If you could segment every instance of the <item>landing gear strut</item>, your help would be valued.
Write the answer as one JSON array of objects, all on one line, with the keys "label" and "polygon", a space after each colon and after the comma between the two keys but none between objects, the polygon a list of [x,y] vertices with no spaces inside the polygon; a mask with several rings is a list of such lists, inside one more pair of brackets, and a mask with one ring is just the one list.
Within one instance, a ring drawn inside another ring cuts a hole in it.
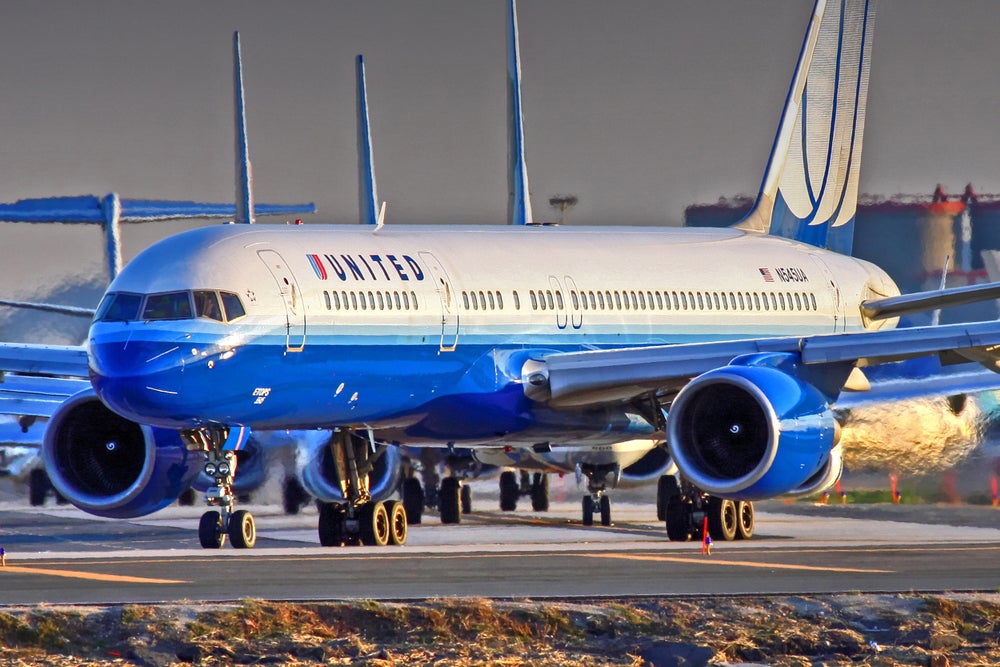
[{"label": "landing gear strut", "polygon": [[755,524],[753,503],[748,501],[734,501],[709,495],[686,482],[680,483],[672,474],[660,477],[657,490],[657,506],[658,518],[665,521],[668,538],[672,541],[685,541],[702,538],[706,519],[709,533],[714,541],[730,541],[736,539],[749,539],[753,535]]},{"label": "landing gear strut", "polygon": [[613,465],[591,466],[578,466],[578,474],[586,476],[589,495],[582,497],[582,521],[585,526],[593,526],[594,514],[598,515],[602,526],[611,526],[611,505],[610,498],[607,494],[609,483],[612,488],[616,486],[620,477],[620,467],[616,464]]},{"label": "landing gear strut", "polygon": [[321,503],[318,524],[319,541],[324,546],[336,546],[360,544],[376,546],[384,546],[388,544],[403,545],[407,537],[407,511],[405,505],[397,501],[382,502],[372,500],[369,483],[369,475],[375,462],[384,451],[385,445],[376,446],[371,440],[365,440],[350,432],[340,431],[333,434],[330,445],[344,503]]},{"label": "landing gear strut", "polygon": [[233,487],[237,465],[236,451],[224,448],[230,434],[229,429],[219,427],[187,431],[182,434],[189,450],[204,450],[206,457],[204,471],[214,482],[205,495],[208,505],[219,507],[219,511],[209,510],[201,518],[199,525],[199,542],[203,548],[219,549],[223,547],[228,536],[234,548],[252,548],[256,542],[256,528],[252,514],[245,510],[234,511],[235,498]]}]

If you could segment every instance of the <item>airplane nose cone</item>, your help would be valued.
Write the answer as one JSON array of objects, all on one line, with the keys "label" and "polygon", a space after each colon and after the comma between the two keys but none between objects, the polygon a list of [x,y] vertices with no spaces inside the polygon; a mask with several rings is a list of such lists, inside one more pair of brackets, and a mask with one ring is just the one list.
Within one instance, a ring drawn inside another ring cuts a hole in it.
[{"label": "airplane nose cone", "polygon": [[184,357],[180,344],[170,341],[105,340],[90,338],[90,368],[91,380],[97,394],[116,413],[143,424],[166,426],[178,417],[178,398],[183,385]]}]

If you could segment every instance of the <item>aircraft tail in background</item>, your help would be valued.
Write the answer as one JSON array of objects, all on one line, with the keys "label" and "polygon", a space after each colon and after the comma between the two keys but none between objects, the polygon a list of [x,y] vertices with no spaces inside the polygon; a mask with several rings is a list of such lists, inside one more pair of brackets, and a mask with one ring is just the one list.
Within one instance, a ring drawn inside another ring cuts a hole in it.
[{"label": "aircraft tail in background", "polygon": [[747,217],[736,225],[740,228],[775,234],[846,254],[851,253],[857,198],[875,9],[873,0],[829,0],[829,5],[839,1],[839,10],[825,11],[828,0],[817,0],[788,95],[757,200]]},{"label": "aircraft tail in background", "polygon": [[521,75],[516,7],[516,0],[510,0],[508,8],[508,123],[508,182],[509,186],[508,217],[510,224],[520,225],[533,223],[527,172],[525,160],[523,118],[521,102]]}]

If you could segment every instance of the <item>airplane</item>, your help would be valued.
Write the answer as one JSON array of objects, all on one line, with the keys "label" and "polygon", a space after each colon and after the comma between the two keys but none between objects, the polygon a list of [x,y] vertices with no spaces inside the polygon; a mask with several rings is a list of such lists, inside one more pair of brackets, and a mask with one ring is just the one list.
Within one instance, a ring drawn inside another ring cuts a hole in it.
[{"label": "airplane", "polygon": [[[61,196],[25,199],[9,203],[0,203],[0,222],[44,224],[49,223],[71,224],[76,223],[103,225],[105,234],[105,252],[110,282],[120,272],[122,263],[120,227],[122,223],[140,223],[197,218],[232,218],[235,213],[235,204],[187,201],[123,198],[113,192],[101,197],[93,195]],[[29,484],[29,502],[35,506],[43,504],[50,487],[38,454],[43,438],[43,430],[54,406],[50,402],[40,412],[37,405],[0,428],[0,474]],[[1,306],[92,318],[96,309],[62,304],[0,299]],[[258,214],[271,216],[307,213],[315,213],[315,204],[258,204]],[[16,386],[22,378],[6,378],[2,391],[6,393],[17,393],[22,399],[28,397],[27,389]],[[89,384],[83,381],[67,385],[71,394]],[[64,384],[74,382],[67,378]]]},{"label": "airplane", "polygon": [[[367,474],[373,462],[400,444],[525,447],[570,441],[595,447],[642,438],[664,437],[684,480],[713,499],[710,508],[721,522],[735,514],[736,503],[781,495],[837,475],[837,398],[844,389],[865,389],[864,367],[934,354],[945,362],[975,361],[995,370],[1000,324],[989,322],[895,329],[898,316],[1000,295],[998,283],[902,296],[884,270],[849,255],[857,193],[873,23],[873,2],[818,3],[811,18],[756,203],[744,221],[728,229],[514,226],[223,225],[180,233],[148,247],[125,267],[108,289],[91,327],[86,348],[3,345],[0,368],[43,375],[89,374],[92,386],[63,403],[52,417],[42,450],[54,484],[70,502],[87,512],[118,519],[151,513],[170,502],[202,468],[217,482],[197,531],[203,548],[253,547],[257,529],[251,513],[233,507],[234,454],[255,430],[315,430],[325,434],[345,502],[322,506],[317,530],[322,544],[399,542],[406,509],[372,500]],[[238,34],[234,38],[241,222],[252,222]],[[690,537],[692,502],[680,487],[665,508],[669,538]]]}]

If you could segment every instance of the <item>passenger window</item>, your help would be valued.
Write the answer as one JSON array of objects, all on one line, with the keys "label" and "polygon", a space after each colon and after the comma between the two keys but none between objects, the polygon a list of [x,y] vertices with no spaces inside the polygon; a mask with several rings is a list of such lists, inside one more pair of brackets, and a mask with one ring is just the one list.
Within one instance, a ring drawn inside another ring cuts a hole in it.
[{"label": "passenger window", "polygon": [[616,309],[622,310],[622,305],[621,294],[617,289],[614,293],[614,301]]},{"label": "passenger window", "polygon": [[603,310],[605,309],[605,303],[603,294],[599,290],[597,293],[597,297],[599,304],[600,309]]},{"label": "passenger window", "polygon": [[402,295],[403,306],[405,310],[409,310],[410,306],[409,297],[407,292],[403,292]]},{"label": "passenger window", "polygon": [[656,292],[656,300],[657,306],[656,306],[658,310],[663,310],[664,306],[663,300],[663,296],[661,292]]},{"label": "passenger window", "polygon": [[514,301],[515,308],[516,310],[520,310],[520,303],[519,296],[516,290],[512,292]]},{"label": "passenger window", "polygon": [[463,291],[462,294],[463,303],[464,307],[466,310],[470,310],[470,305],[467,291]]},{"label": "passenger window", "polygon": [[555,309],[555,305],[553,297],[551,290],[546,290],[545,295],[545,301],[547,302],[549,309]]},{"label": "passenger window", "polygon": [[393,298],[395,305],[395,309],[399,311],[402,307],[401,308],[401,303],[400,296],[398,292],[393,292]]},{"label": "passenger window", "polygon": [[500,291],[496,291],[495,294],[497,308],[502,310],[503,308],[503,304],[502,295]]},{"label": "passenger window", "polygon": [[376,293],[379,310],[384,310],[385,306],[382,293],[378,292]]},{"label": "passenger window", "polygon": [[778,293],[778,295],[779,305],[781,310],[785,310],[786,306],[784,296],[782,293]]},{"label": "passenger window", "polygon": [[578,296],[576,290],[571,290],[570,295],[574,310],[578,310],[581,309]]},{"label": "passenger window", "polygon": [[415,292],[411,291],[410,293],[414,309],[417,310],[419,307],[418,301]]},{"label": "passenger window", "polygon": [[192,318],[192,311],[189,293],[185,291],[151,295],[147,297],[142,319],[147,320],[163,320]]},{"label": "passenger window", "polygon": [[565,308],[564,301],[562,296],[561,291],[557,290],[555,293],[558,308],[561,310]]}]

